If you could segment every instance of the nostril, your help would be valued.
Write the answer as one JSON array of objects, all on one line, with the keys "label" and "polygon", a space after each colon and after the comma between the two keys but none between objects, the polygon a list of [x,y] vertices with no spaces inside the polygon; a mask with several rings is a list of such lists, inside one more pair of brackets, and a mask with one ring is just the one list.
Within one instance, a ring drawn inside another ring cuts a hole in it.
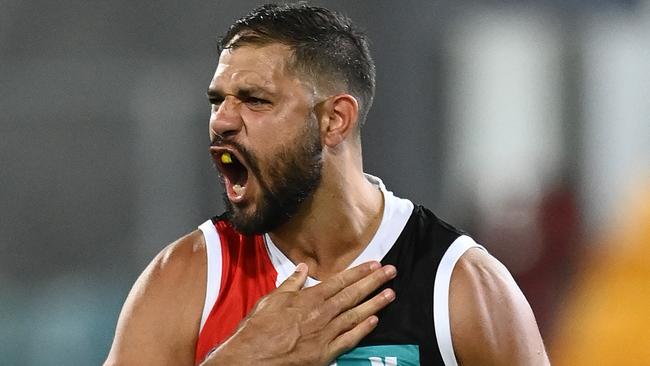
[{"label": "nostril", "polygon": [[215,133],[214,131],[210,134],[212,135],[211,142],[211,146],[219,146],[233,139],[237,133],[236,131],[227,131],[224,133]]},{"label": "nostril", "polygon": [[234,136],[239,132],[236,130],[228,130],[218,134],[220,135],[222,139],[227,139]]}]

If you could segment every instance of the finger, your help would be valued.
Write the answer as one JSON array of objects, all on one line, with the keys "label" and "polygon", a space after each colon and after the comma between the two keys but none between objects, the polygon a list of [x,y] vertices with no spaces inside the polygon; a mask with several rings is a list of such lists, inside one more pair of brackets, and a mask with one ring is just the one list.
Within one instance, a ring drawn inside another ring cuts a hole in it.
[{"label": "finger", "polygon": [[333,319],[328,325],[326,330],[332,339],[352,329],[366,319],[376,314],[396,299],[395,292],[391,289],[386,289],[372,298],[353,308],[343,312]]},{"label": "finger", "polygon": [[304,285],[308,276],[308,267],[305,263],[301,263],[296,266],[294,273],[285,280],[277,289],[277,291],[299,291]]},{"label": "finger", "polygon": [[380,263],[372,260],[371,262],[367,262],[346,270],[333,276],[312,288],[312,292],[318,292],[323,299],[327,299],[338,293],[345,288],[367,276],[374,271],[381,267]]},{"label": "finger", "polygon": [[353,348],[377,326],[378,322],[378,317],[373,315],[364,320],[348,331],[335,338],[329,345],[328,350],[327,350],[332,360],[339,356],[341,354]]},{"label": "finger", "polygon": [[396,269],[393,265],[388,265],[376,270],[369,275],[350,285],[340,291],[336,294],[325,301],[321,306],[321,312],[333,317],[341,313],[358,305],[378,288],[396,276]]}]

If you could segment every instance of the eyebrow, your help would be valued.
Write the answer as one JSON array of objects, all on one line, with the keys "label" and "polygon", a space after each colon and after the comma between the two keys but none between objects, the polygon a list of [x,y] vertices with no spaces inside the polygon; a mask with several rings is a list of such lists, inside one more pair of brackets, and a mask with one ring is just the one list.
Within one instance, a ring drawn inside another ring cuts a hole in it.
[{"label": "eyebrow", "polygon": [[222,98],[223,96],[223,94],[221,90],[213,88],[208,88],[206,94],[208,98],[208,99],[212,100],[213,99]]}]

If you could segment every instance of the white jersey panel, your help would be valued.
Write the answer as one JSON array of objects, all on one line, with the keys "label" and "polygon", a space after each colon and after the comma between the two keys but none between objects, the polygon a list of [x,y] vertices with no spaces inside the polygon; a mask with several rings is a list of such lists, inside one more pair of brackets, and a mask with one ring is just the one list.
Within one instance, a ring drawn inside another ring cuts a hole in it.
[{"label": "white jersey panel", "polygon": [[211,310],[217,299],[220,289],[222,273],[222,253],[220,237],[212,220],[208,220],[198,227],[204,235],[206,246],[207,268],[207,283],[205,300],[201,320],[199,332],[200,333],[209,315]]},{"label": "white jersey panel", "polygon": [[477,248],[486,249],[467,236],[464,235],[457,238],[449,247],[442,258],[437,270],[434,283],[433,304],[433,309],[435,333],[442,358],[446,366],[458,366],[454,351],[451,334],[449,311],[449,293],[451,277],[454,267],[463,254],[468,250],[472,248]]}]

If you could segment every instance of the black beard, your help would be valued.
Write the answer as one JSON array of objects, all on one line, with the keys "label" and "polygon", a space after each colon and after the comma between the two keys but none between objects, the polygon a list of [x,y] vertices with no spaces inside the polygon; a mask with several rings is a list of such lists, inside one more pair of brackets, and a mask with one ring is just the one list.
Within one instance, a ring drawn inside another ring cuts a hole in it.
[{"label": "black beard", "polygon": [[307,121],[305,132],[295,141],[285,144],[283,149],[272,159],[267,159],[274,163],[267,170],[268,179],[263,181],[258,164],[254,156],[242,146],[236,146],[251,168],[251,173],[255,175],[261,188],[262,196],[257,205],[257,210],[251,215],[246,214],[243,210],[232,204],[224,190],[223,197],[227,216],[236,230],[245,235],[260,234],[270,232],[281,226],[294,216],[303,202],[311,196],[320,183],[322,166],[322,145],[320,141],[319,131],[315,121]]}]

